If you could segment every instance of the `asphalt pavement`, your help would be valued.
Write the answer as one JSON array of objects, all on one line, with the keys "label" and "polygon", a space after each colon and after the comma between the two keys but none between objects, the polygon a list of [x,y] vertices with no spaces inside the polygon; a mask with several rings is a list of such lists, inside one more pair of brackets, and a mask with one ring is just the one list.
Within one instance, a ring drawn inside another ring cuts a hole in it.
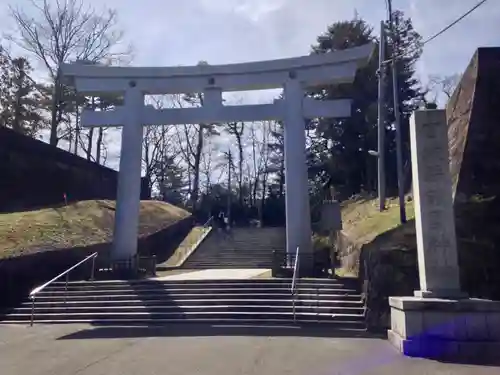
[{"label": "asphalt pavement", "polygon": [[90,325],[37,325],[33,327],[0,325],[0,375],[164,375],[285,375],[383,375],[462,374],[491,375],[500,373],[500,367],[450,364],[427,360],[405,358],[395,351],[384,338],[330,330],[325,327],[310,328],[278,327],[236,327],[178,324],[174,326],[148,327],[98,327]]}]

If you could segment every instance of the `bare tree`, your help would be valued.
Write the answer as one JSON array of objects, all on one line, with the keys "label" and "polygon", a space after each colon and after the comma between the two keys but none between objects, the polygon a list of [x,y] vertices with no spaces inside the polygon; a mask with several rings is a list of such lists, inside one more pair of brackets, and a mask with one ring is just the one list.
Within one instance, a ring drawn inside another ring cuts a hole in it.
[{"label": "bare tree", "polygon": [[213,166],[213,159],[214,149],[212,139],[208,138],[206,141],[204,152],[203,151],[200,171],[204,180],[204,189],[207,194],[210,192],[212,185],[212,175],[214,171]]},{"label": "bare tree", "polygon": [[97,62],[103,62],[110,64],[126,56],[130,56],[130,47],[119,49],[124,34],[117,30],[117,13],[113,10],[107,10],[101,13],[92,7],[85,5],[83,0],[29,0],[27,5],[10,7],[10,13],[17,26],[18,35],[8,35],[9,39],[13,41],[20,47],[32,54],[45,66],[53,83],[53,89],[51,111],[51,121],[50,144],[57,145],[59,139],[58,134],[58,126],[63,116],[64,106],[63,85],[59,68],[62,63],[78,60]]},{"label": "bare tree", "polygon": [[257,193],[259,186],[259,182],[261,169],[260,166],[261,158],[258,153],[262,151],[260,141],[258,137],[259,130],[255,128],[261,124],[254,122],[250,124],[249,128],[250,154],[250,159],[253,164],[247,166],[251,190],[251,204],[255,205],[257,198]]},{"label": "bare tree", "polygon": [[[164,187],[164,180],[167,173],[166,168],[172,166],[173,162],[177,159],[176,154],[177,149],[171,139],[173,126],[169,125],[161,125],[159,126],[151,126],[145,127],[143,141],[143,167],[149,183],[149,188],[152,189],[155,184]],[[156,109],[161,109],[171,105],[171,97],[164,96],[149,97],[147,98]]]},{"label": "bare tree", "polygon": [[[190,194],[190,205],[194,208],[198,200],[199,195],[200,173],[200,166],[204,145],[205,131],[209,130],[209,126],[205,124],[198,124],[194,129],[196,134],[195,139],[195,144],[191,141],[191,137],[188,129],[193,127],[185,124],[183,128],[188,152],[192,157],[189,157],[190,163],[190,168],[192,172],[192,184]],[[199,93],[194,95],[193,95],[186,98],[189,103],[194,106],[203,105],[203,95]]]},{"label": "bare tree", "polygon": [[248,167],[251,192],[252,205],[256,206],[260,197],[260,206],[258,206],[260,219],[262,219],[262,215],[264,208],[267,186],[271,168],[271,148],[267,145],[269,145],[273,122],[267,121],[251,123],[249,128],[250,148],[252,165]]},{"label": "bare tree", "polygon": [[[196,208],[199,196],[200,178],[200,169],[203,152],[206,138],[219,134],[215,124],[185,124],[177,127],[177,138],[181,147],[181,154],[187,165],[190,185],[189,192],[190,197],[189,204],[192,208]],[[184,107],[186,104],[194,107],[203,106],[203,95],[199,93],[185,95],[182,97],[177,96],[177,107]]]},{"label": "bare tree", "polygon": [[443,94],[449,99],[451,98],[455,89],[459,83],[461,79],[461,74],[453,74],[451,75],[440,76],[438,75],[431,75],[429,78],[429,90],[435,92],[436,96]]},{"label": "bare tree", "polygon": [[244,150],[243,139],[245,127],[245,123],[241,122],[234,122],[226,124],[226,129],[229,134],[235,137],[237,147],[238,151],[238,173],[237,177],[238,189],[238,200],[240,205],[244,204],[243,203],[243,174],[244,154]]}]

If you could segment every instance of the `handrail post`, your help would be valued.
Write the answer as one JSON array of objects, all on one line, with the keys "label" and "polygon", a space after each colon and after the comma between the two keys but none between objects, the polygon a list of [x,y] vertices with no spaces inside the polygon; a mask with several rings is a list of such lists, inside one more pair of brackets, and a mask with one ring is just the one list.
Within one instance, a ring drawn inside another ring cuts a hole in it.
[{"label": "handrail post", "polygon": [[69,277],[69,273],[67,273],[65,279],[65,285],[64,302],[64,307],[66,307],[67,293]]},{"label": "handrail post", "polygon": [[319,304],[320,306],[319,297],[319,287],[320,286],[316,285],[317,298],[316,299],[316,313],[319,314],[320,310]]},{"label": "handrail post", "polygon": [[94,280],[95,272],[95,261],[96,257],[94,256],[92,259],[92,261],[90,281],[93,281]]},{"label": "handrail post", "polygon": [[291,292],[292,302],[292,306],[293,320],[295,324],[296,322],[296,280],[298,271],[299,263],[299,247],[297,247],[296,253],[295,255],[293,272],[292,283]]},{"label": "handrail post", "polygon": [[32,306],[31,313],[30,326],[32,327],[34,323],[35,304],[35,298],[34,296],[30,299],[32,299]]}]

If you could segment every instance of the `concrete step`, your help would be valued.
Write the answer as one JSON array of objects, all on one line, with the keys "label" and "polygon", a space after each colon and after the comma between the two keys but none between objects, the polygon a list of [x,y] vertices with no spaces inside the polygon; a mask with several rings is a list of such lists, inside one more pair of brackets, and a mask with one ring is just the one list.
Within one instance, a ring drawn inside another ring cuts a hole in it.
[{"label": "concrete step", "polygon": [[[139,299],[121,300],[110,299],[84,300],[79,301],[71,300],[64,301],[64,299],[46,300],[36,300],[36,309],[45,308],[58,307],[62,305],[68,308],[73,307],[83,307],[87,306],[92,307],[134,306],[163,306],[174,305],[178,306],[219,305],[252,305],[283,306],[281,305],[292,306],[292,298],[284,299],[242,299],[234,298],[230,299],[222,298],[217,298],[203,299],[199,298],[197,299],[159,299],[143,300]],[[362,309],[365,306],[361,300],[302,300],[298,299],[294,302],[296,306],[319,306]],[[20,308],[32,308],[32,301],[27,301],[22,304]]]},{"label": "concrete step", "polygon": [[[208,318],[218,320],[227,318],[236,319],[251,319],[256,320],[261,319],[288,320],[293,319],[294,315],[290,308],[290,311],[284,312],[256,311],[198,311],[152,312],[148,311],[136,312],[101,312],[55,313],[35,314],[35,319],[50,320],[54,321],[59,320],[115,320],[115,319],[132,321],[136,319],[147,319],[151,320],[172,319],[193,319]],[[340,322],[358,322],[362,324],[364,321],[364,316],[357,314],[339,314],[308,312],[296,312],[295,315],[297,319],[308,321],[322,321],[326,320]],[[20,314],[9,314],[9,317],[2,322],[15,321],[28,321],[32,318],[30,313]]]},{"label": "concrete step", "polygon": [[242,241],[240,242],[234,242],[223,244],[216,243],[203,245],[203,247],[200,246],[198,249],[203,249],[203,252],[213,251],[217,252],[222,251],[232,253],[259,254],[265,254],[272,253],[274,249],[281,250],[281,247],[277,248],[271,244],[263,244],[255,242]]},{"label": "concrete step", "polygon": [[203,254],[194,255],[194,254],[189,257],[189,260],[194,260],[198,261],[205,260],[214,260],[219,261],[223,260],[227,261],[250,262],[269,262],[273,260],[273,255],[258,256],[252,255],[254,256],[238,255],[229,254],[211,253]]},{"label": "concrete step", "polygon": [[253,260],[251,259],[258,260],[266,260],[273,259],[272,253],[264,254],[239,254],[218,252],[208,253],[209,252],[201,254],[196,255],[195,256],[193,252],[193,257],[202,258],[213,258],[217,257],[225,259],[240,259]]},{"label": "concrete step", "polygon": [[[114,289],[127,289],[160,288],[166,290],[183,288],[184,289],[197,289],[201,288],[222,289],[233,288],[246,289],[260,289],[275,288],[290,289],[292,284],[291,280],[285,283],[279,283],[259,282],[259,279],[256,279],[251,282],[229,281],[224,283],[220,282],[213,282],[206,280],[203,284],[197,283],[189,283],[188,280],[177,282],[170,282],[166,283],[162,280],[155,280],[139,283],[128,283],[124,282],[114,283],[87,282],[77,283],[68,283],[67,287],[63,284],[49,285],[44,291],[59,291],[90,290],[105,289],[109,290]],[[331,283],[312,283],[300,282],[296,284],[296,289],[333,290],[355,290],[346,286],[340,282]]]},{"label": "concrete step", "polygon": [[223,261],[219,260],[201,261],[191,260],[184,263],[182,268],[187,268],[192,267],[208,269],[218,269],[222,268],[227,269],[264,269],[271,269],[273,266],[272,262],[245,262],[243,261],[239,262],[235,261]]},{"label": "concrete step", "polygon": [[232,248],[225,249],[220,247],[212,250],[206,249],[197,249],[191,256],[203,256],[216,255],[239,256],[245,256],[249,257],[252,256],[257,258],[266,257],[272,256],[273,252],[272,250],[267,249],[261,252],[254,252],[249,250],[239,249],[236,251]]},{"label": "concrete step", "polygon": [[[170,285],[201,285],[203,286],[209,284],[260,284],[270,285],[279,284],[290,285],[293,281],[292,277],[270,278],[254,280],[250,279],[222,279],[200,280],[153,280],[149,279],[129,280],[109,280],[87,281],[70,281],[67,285],[89,285],[104,284],[111,285],[117,284],[122,285],[124,284],[129,285],[146,284],[150,283]],[[298,278],[296,281],[297,285],[327,285],[336,284],[345,285],[346,281],[336,279],[322,278]],[[66,283],[62,281],[53,283],[48,287],[55,286],[64,286]]]},{"label": "concrete step", "polygon": [[[191,290],[195,291],[205,289],[197,285],[183,287],[182,285],[170,286],[165,286],[161,284],[156,285],[152,284],[150,285],[120,285],[86,286],[68,286],[67,293],[74,292],[112,291],[136,291],[151,290],[172,291],[176,291],[180,289],[185,290]],[[280,286],[264,285],[246,286],[232,285],[228,284],[227,286],[221,285],[207,285],[206,289],[211,291],[240,290],[244,291],[248,290],[281,291],[291,291],[291,285]],[[334,293],[339,291],[357,294],[357,289],[350,289],[341,285],[336,285],[316,287],[312,285],[310,286],[299,286],[295,288],[297,292],[305,291],[310,292],[317,292],[326,293],[330,292]],[[65,293],[64,287],[58,287],[56,288],[47,288],[40,292],[40,294],[47,293]]]},{"label": "concrete step", "polygon": [[273,265],[272,261],[258,260],[248,260],[226,259],[215,259],[209,258],[211,259],[198,259],[200,260],[192,259],[183,263],[183,265],[190,264],[196,265],[211,266],[222,266],[232,268],[262,268],[262,267],[271,269]]},{"label": "concrete step", "polygon": [[[250,305],[236,304],[226,303],[228,304],[208,305],[204,304],[192,305],[177,305],[174,301],[170,304],[129,306],[115,305],[107,306],[71,305],[65,305],[62,301],[60,304],[48,307],[35,304],[35,314],[54,314],[103,313],[138,313],[145,312],[152,313],[197,312],[233,312],[237,313],[242,312],[248,313],[252,312],[259,313],[287,313],[292,311],[292,303],[277,305],[254,304]],[[364,308],[331,306],[297,305],[296,303],[295,308],[296,313],[325,313],[341,315],[364,316]],[[31,314],[31,307],[20,307],[11,312],[11,316],[23,314]]]},{"label": "concrete step", "polygon": [[[62,295],[56,296],[52,296],[42,295],[36,298],[36,301],[48,302],[49,301],[62,301],[65,299],[68,301],[102,301],[109,300],[122,301],[139,299],[143,301],[171,299],[169,300],[194,299],[206,299],[209,294],[203,293],[176,293],[176,294],[156,292],[157,293],[134,293],[90,295],[76,295],[70,294],[66,296]],[[249,299],[275,299],[290,300],[291,298],[290,293],[226,293],[228,294],[218,295],[215,299]],[[297,300],[304,301],[330,300],[333,301],[361,301],[361,295],[341,294],[301,294],[297,296]]]},{"label": "concrete step", "polygon": [[202,254],[197,254],[193,253],[190,258],[207,258],[207,259],[211,258],[232,259],[255,260],[261,260],[259,261],[273,259],[273,254],[236,254],[232,253],[212,252],[207,252]]},{"label": "concrete step", "polygon": [[245,256],[247,255],[239,255],[227,254],[214,253],[210,254],[202,254],[194,255],[194,254],[190,256],[189,260],[194,260],[198,261],[205,260],[217,260],[236,261],[243,262],[241,261],[250,262],[269,262],[273,260],[273,255],[258,256],[252,255]]},{"label": "concrete step", "polygon": [[236,251],[244,250],[248,252],[256,252],[271,251],[271,253],[273,249],[283,249],[285,246],[276,246],[276,244],[271,242],[262,242],[259,239],[255,240],[247,240],[231,241],[223,242],[215,241],[204,243],[202,248],[207,250],[222,249]]},{"label": "concrete step", "polygon": [[[75,290],[44,290],[39,293],[37,297],[62,296],[66,295],[77,296],[124,294],[162,293],[166,295],[199,294],[221,295],[226,294],[267,294],[280,293],[290,295],[290,287],[286,288],[282,287],[260,287],[256,288],[250,287],[243,288],[239,287],[209,287],[205,288],[201,287],[183,288],[179,288],[165,287],[161,285],[156,286],[148,285],[147,286],[129,287],[124,286],[115,288],[109,287],[101,287],[93,289]],[[341,288],[318,288],[300,287],[295,289],[295,293],[299,296],[304,294],[316,296],[321,295],[346,295],[351,294],[356,295],[357,291],[353,289]]]},{"label": "concrete step", "polygon": [[[227,317],[221,318],[213,318],[205,316],[206,317],[186,317],[183,319],[158,319],[152,320],[148,318],[144,319],[124,319],[110,318],[102,320],[94,319],[63,319],[59,320],[43,319],[36,319],[34,324],[90,324],[103,326],[107,325],[132,327],[135,326],[158,326],[183,323],[191,324],[195,323],[225,325],[248,325],[253,324],[257,325],[288,326],[322,326],[335,329],[356,332],[367,332],[364,323],[357,321],[342,321],[324,320],[312,321],[308,319],[302,319],[298,316],[294,320],[292,315],[292,317],[277,319],[259,317],[255,318],[231,318]],[[2,322],[2,324],[27,324],[27,320],[11,320]]]},{"label": "concrete step", "polygon": [[208,263],[188,262],[183,265],[182,269],[200,270],[215,269],[260,269],[264,270],[268,269],[268,270],[272,268],[272,264],[268,264],[264,263],[260,264],[238,263],[225,264],[217,263]]}]

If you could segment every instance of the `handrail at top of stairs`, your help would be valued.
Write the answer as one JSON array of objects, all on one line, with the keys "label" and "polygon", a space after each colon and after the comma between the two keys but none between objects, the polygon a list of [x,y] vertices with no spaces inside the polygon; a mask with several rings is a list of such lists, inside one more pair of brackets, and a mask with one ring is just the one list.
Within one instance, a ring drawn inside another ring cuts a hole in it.
[{"label": "handrail at top of stairs", "polygon": [[71,271],[90,260],[92,260],[92,264],[90,280],[94,279],[95,260],[99,253],[95,252],[66,270],[47,282],[42,285],[35,288],[30,292],[29,297],[32,302],[32,306],[30,322],[30,326],[33,326],[34,320],[35,305],[36,295],[48,286],[62,277],[66,275],[65,286],[64,303],[66,303],[66,299],[68,282],[68,276]]},{"label": "handrail at top of stairs", "polygon": [[211,215],[203,225],[203,227],[208,227],[210,225],[214,218],[213,214],[212,217]]},{"label": "handrail at top of stairs", "polygon": [[296,298],[296,291],[297,275],[299,267],[299,247],[297,247],[296,254],[294,262],[294,266],[293,273],[291,290],[292,302],[293,315],[294,323],[296,320],[295,306]]}]

